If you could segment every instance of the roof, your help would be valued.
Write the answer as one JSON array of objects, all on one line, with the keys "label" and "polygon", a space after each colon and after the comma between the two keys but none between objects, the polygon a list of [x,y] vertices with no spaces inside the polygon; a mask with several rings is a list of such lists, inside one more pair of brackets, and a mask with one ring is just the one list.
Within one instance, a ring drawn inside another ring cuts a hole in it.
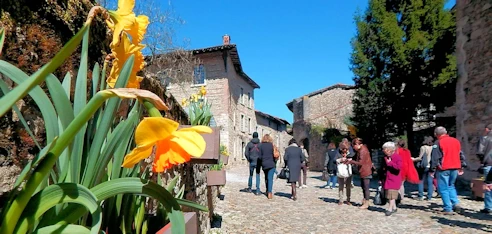
[{"label": "roof", "polygon": [[260,86],[243,71],[241,63],[239,57],[236,45],[234,44],[230,44],[226,45],[223,45],[191,50],[194,55],[207,53],[221,51],[229,51],[235,69],[237,73],[245,79],[248,84],[255,88],[260,88]]},{"label": "roof", "polygon": [[255,109],[255,113],[264,117],[267,118],[271,119],[282,124],[284,124],[288,125],[289,123],[289,122],[281,118],[273,116],[263,112],[256,110]]},{"label": "roof", "polygon": [[[325,92],[330,90],[339,88],[342,89],[346,90],[355,89],[355,86],[353,85],[340,84],[336,84],[318,90],[307,94],[302,96],[306,96],[311,97]],[[295,99],[286,104],[289,109],[289,110],[293,111],[293,102]]]}]

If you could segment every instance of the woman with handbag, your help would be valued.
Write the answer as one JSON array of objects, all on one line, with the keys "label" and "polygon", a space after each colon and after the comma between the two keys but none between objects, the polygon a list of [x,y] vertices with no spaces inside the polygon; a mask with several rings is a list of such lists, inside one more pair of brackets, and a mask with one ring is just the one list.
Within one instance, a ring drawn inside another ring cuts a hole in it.
[{"label": "woman with handbag", "polygon": [[419,196],[418,200],[422,201],[424,194],[424,185],[427,184],[427,196],[426,200],[431,200],[434,191],[433,178],[429,175],[431,174],[430,169],[430,165],[431,155],[433,143],[433,139],[431,136],[427,136],[423,142],[423,145],[421,146],[419,155],[417,158],[413,158],[413,161],[416,162],[416,166],[420,176],[420,183],[418,184]]},{"label": "woman with handbag", "polygon": [[301,172],[301,166],[302,164],[305,160],[302,150],[297,144],[295,139],[291,139],[289,142],[289,146],[285,149],[284,160],[286,166],[289,170],[288,184],[289,183],[291,183],[291,187],[292,197],[291,197],[294,201],[297,200],[296,188],[296,184],[299,179]]},{"label": "woman with handbag", "polygon": [[268,199],[273,199],[272,189],[273,191],[273,181],[275,170],[276,161],[274,155],[276,150],[273,144],[273,139],[269,134],[265,134],[262,139],[259,149],[260,149],[260,157],[262,164],[261,164],[265,177],[266,191]]},{"label": "woman with handbag", "polygon": [[[349,154],[349,146],[346,142],[342,142],[339,146],[339,150],[338,155],[336,160],[337,166],[337,172],[339,188],[339,205],[346,204],[351,205],[350,201],[351,193],[352,169],[351,163],[349,164],[352,159],[347,157]],[[344,188],[346,193],[346,201],[343,203],[344,197]]]},{"label": "woman with handbag", "polygon": [[366,146],[363,142],[361,138],[357,138],[352,141],[352,145],[354,149],[357,153],[356,154],[356,159],[349,162],[357,166],[360,176],[361,187],[363,192],[363,199],[360,208],[363,209],[369,209],[370,191],[370,181],[372,178],[372,170],[373,166],[370,153]]}]

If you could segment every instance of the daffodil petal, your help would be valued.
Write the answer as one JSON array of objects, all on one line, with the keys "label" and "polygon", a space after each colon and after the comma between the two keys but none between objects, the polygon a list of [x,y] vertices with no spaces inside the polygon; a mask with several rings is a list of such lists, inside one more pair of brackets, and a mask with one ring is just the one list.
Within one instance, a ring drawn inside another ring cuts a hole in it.
[{"label": "daffodil petal", "polygon": [[206,143],[202,136],[198,133],[194,131],[182,131],[182,129],[173,133],[174,138],[173,136],[170,141],[176,142],[183,149],[189,154],[196,157],[200,157],[204,152],[205,151]]},{"label": "daffodil petal", "polygon": [[133,167],[136,164],[142,160],[148,157],[149,157],[152,152],[153,144],[150,144],[146,145],[138,146],[131,151],[128,155],[126,155],[123,162],[122,167],[129,168]]},{"label": "daffodil petal", "polygon": [[183,128],[178,131],[193,131],[199,133],[212,133],[213,131],[210,127],[201,125],[196,125],[198,126],[187,127],[189,128]]},{"label": "daffodil petal", "polygon": [[136,129],[135,136],[135,141],[137,145],[145,145],[154,144],[158,141],[170,137],[176,131],[179,125],[178,123],[172,120],[166,118],[160,117],[148,117],[143,119],[139,124]]},{"label": "daffodil petal", "polygon": [[125,15],[132,13],[133,9],[135,5],[135,0],[118,0],[118,8],[117,12],[120,14]]},{"label": "daffodil petal", "polygon": [[167,140],[162,140],[164,141],[159,141],[157,146],[156,155],[153,166],[153,172],[162,172],[166,169],[172,168],[175,165],[187,162],[191,159],[190,155],[185,151],[175,142]]}]

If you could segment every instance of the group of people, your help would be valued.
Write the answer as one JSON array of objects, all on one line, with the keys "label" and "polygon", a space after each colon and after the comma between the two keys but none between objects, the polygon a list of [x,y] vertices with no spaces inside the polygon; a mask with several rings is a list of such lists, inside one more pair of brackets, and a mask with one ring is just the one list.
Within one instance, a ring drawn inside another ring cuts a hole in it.
[{"label": "group of people", "polygon": [[[275,151],[278,151],[276,146],[272,143],[273,141],[272,137],[268,134],[263,135],[261,142],[258,138],[258,132],[253,132],[253,139],[246,145],[245,152],[245,156],[249,163],[249,167],[248,192],[252,192],[257,195],[261,195],[260,184],[260,173],[262,169],[265,175],[266,194],[269,200],[273,198],[272,190],[274,179],[274,175],[278,173],[276,170],[276,164],[280,157]],[[285,165],[290,170],[288,181],[291,185],[292,189],[292,199],[297,201],[296,191],[298,180],[299,182],[299,187],[307,187],[307,169],[308,155],[302,144],[300,147],[294,139],[289,140],[289,146],[285,149],[284,158]],[[256,190],[252,191],[253,180],[253,176],[256,171]],[[302,176],[304,177],[302,181]]]},{"label": "group of people", "polygon": [[[412,157],[405,141],[401,140],[396,143],[390,141],[383,144],[382,148],[384,159],[381,167],[377,170],[373,165],[370,152],[361,138],[355,138],[350,142],[344,138],[337,148],[334,142],[329,144],[325,162],[328,175],[326,187],[333,188],[338,184],[339,196],[339,205],[351,205],[352,170],[358,170],[363,196],[360,208],[365,209],[369,208],[370,200],[370,182],[375,171],[377,171],[379,182],[383,189],[383,193],[388,203],[388,207],[385,213],[388,217],[397,211],[397,200],[403,199],[405,194],[404,186],[405,182],[418,184],[418,200],[424,200],[424,188],[427,184],[427,191],[426,200],[431,200],[435,188],[443,203],[442,214],[448,215],[462,210],[455,185],[458,176],[463,174],[467,165],[459,140],[448,135],[447,130],[443,127],[437,127],[434,132],[435,139],[429,136],[425,138],[417,157]],[[275,165],[278,158],[273,157],[273,146],[270,135],[265,135],[260,143],[257,133],[253,133],[253,140],[246,146],[245,155],[250,164],[250,175],[247,189],[251,191],[253,174],[256,170],[256,194],[260,194],[260,167],[265,172],[267,192],[267,198],[272,199],[273,176],[276,171]],[[290,172],[287,182],[291,184],[292,193],[291,198],[297,201],[297,182],[301,187],[301,170],[303,170],[305,186],[306,180],[307,152],[292,139],[285,151],[284,157],[285,165]],[[482,167],[485,178],[485,208],[480,212],[485,213],[492,213],[492,124],[485,129],[485,135],[480,139],[478,154],[483,163]]]}]

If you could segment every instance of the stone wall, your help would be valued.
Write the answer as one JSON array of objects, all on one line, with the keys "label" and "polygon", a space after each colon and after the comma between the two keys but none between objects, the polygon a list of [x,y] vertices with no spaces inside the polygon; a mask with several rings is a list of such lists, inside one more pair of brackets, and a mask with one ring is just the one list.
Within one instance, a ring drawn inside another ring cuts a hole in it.
[{"label": "stone wall", "polygon": [[299,142],[304,142],[308,144],[305,148],[307,149],[310,156],[310,170],[323,170],[325,154],[327,149],[327,143],[323,143],[321,134],[313,130],[313,128],[334,128],[343,131],[348,131],[347,126],[344,122],[346,117],[351,116],[353,107],[352,98],[355,91],[352,86],[344,85],[334,85],[293,100],[292,103],[292,111],[294,115],[293,132],[294,138]]},{"label": "stone wall", "polygon": [[[456,90],[456,106],[457,110],[456,114],[457,136],[462,143],[462,147],[465,153],[468,157],[468,161],[470,165],[469,170],[476,170],[479,166],[478,158],[476,157],[477,143],[486,125],[492,123],[492,82],[492,1],[488,0],[459,0],[456,7],[457,15],[457,36],[456,49],[458,68],[458,78]],[[465,173],[469,179],[477,174],[475,173]]]}]

